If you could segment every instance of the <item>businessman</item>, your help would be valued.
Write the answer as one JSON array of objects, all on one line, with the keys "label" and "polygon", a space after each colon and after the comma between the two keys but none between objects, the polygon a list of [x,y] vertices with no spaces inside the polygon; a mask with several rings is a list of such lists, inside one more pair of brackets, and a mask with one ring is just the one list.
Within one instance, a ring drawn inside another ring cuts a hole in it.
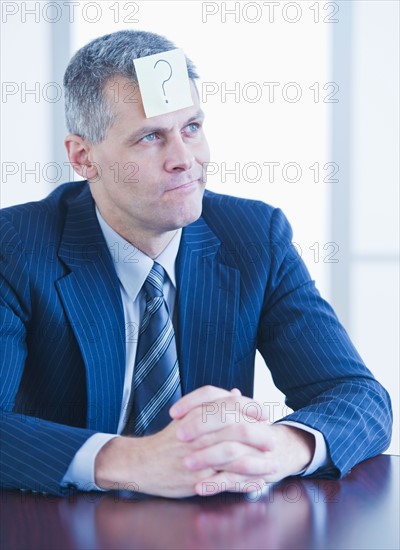
[{"label": "businessman", "polygon": [[[121,31],[94,40],[74,55],[64,77],[68,137],[64,140],[71,164],[84,181],[63,184],[42,201],[3,209],[1,259],[1,454],[0,473],[2,486],[61,494],[76,490],[128,489],[169,497],[247,490],[291,475],[341,477],[356,463],[383,451],[389,445],[391,430],[391,408],[388,394],[368,371],[330,306],[321,298],[304,264],[291,245],[291,227],[281,211],[260,202],[206,192],[204,175],[209,156],[193,63],[185,61],[190,104],[149,116],[148,96],[134,61],[173,50],[175,46],[165,38],[147,32]],[[260,350],[278,388],[285,393],[287,405],[295,412],[272,424],[263,406],[252,401],[255,350]]]}]

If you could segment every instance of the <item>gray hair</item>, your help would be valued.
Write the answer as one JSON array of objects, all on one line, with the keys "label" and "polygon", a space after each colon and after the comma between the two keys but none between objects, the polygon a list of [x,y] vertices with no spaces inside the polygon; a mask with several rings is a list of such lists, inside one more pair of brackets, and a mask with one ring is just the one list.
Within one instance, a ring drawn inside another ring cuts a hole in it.
[{"label": "gray hair", "polygon": [[[106,83],[112,78],[122,76],[137,84],[137,76],[132,59],[139,58],[171,50],[176,47],[173,43],[164,37],[150,32],[130,30],[124,30],[100,37],[92,41],[76,52],[65,71],[64,79],[66,123],[69,132],[80,136],[91,143],[100,143],[105,137],[108,130],[113,124],[115,117],[112,106],[103,93]],[[189,78],[196,79],[198,75],[192,62],[186,57]]]}]

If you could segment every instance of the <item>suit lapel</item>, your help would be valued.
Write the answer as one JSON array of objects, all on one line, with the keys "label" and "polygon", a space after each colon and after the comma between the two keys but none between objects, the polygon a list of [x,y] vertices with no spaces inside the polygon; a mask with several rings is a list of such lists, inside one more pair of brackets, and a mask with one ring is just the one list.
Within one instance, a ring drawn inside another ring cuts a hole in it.
[{"label": "suit lapel", "polygon": [[201,217],[198,221],[184,228],[177,263],[177,294],[178,332],[177,343],[183,393],[188,393],[198,387],[209,384],[230,389],[233,374],[232,367],[234,359],[234,345],[238,314],[240,279],[239,271],[224,264],[218,258],[218,253],[221,243]]},{"label": "suit lapel", "polygon": [[68,212],[59,251],[59,258],[71,269],[70,273],[56,282],[57,289],[73,331],[78,342],[86,368],[88,405],[87,418],[87,428],[114,433],[117,429],[121,403],[125,368],[125,342],[123,308],[118,281],[109,251],[104,240],[96,217],[94,204],[88,184],[71,205]]}]

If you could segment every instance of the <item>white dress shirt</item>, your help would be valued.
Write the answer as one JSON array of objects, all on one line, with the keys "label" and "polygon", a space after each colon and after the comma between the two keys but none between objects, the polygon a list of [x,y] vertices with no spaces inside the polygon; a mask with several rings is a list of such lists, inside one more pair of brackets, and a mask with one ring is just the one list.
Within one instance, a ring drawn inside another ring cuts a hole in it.
[{"label": "white dress shirt", "polygon": [[[82,490],[101,490],[95,483],[94,465],[97,454],[107,442],[121,433],[126,423],[137,347],[137,337],[140,324],[145,308],[145,299],[142,287],[153,265],[153,260],[129,243],[107,224],[96,207],[96,214],[103,234],[113,259],[116,272],[119,280],[125,320],[126,354],[126,362],[123,393],[117,434],[96,433],[88,439],[75,455],[62,481],[63,485],[73,484]],[[176,291],[175,265],[180,243],[182,230],[180,228],[168,245],[156,260],[164,269],[167,275],[164,282],[164,296],[173,320]],[[304,476],[309,475],[319,468],[328,464],[329,460],[325,441],[321,432],[300,423],[289,421],[281,421],[283,423],[303,429],[314,435],[316,444],[313,460],[305,470],[298,473]]]}]

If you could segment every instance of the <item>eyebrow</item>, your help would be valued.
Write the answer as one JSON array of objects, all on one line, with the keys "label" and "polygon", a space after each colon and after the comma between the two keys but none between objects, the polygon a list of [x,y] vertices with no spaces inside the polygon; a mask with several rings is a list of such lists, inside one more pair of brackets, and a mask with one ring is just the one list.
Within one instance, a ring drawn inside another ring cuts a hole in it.
[{"label": "eyebrow", "polygon": [[[144,126],[130,135],[126,140],[126,143],[135,143],[143,137],[150,134],[155,133],[167,133],[171,131],[171,128],[159,126]],[[184,126],[185,126],[196,120],[204,120],[205,114],[200,108],[195,114],[185,121]]]}]

